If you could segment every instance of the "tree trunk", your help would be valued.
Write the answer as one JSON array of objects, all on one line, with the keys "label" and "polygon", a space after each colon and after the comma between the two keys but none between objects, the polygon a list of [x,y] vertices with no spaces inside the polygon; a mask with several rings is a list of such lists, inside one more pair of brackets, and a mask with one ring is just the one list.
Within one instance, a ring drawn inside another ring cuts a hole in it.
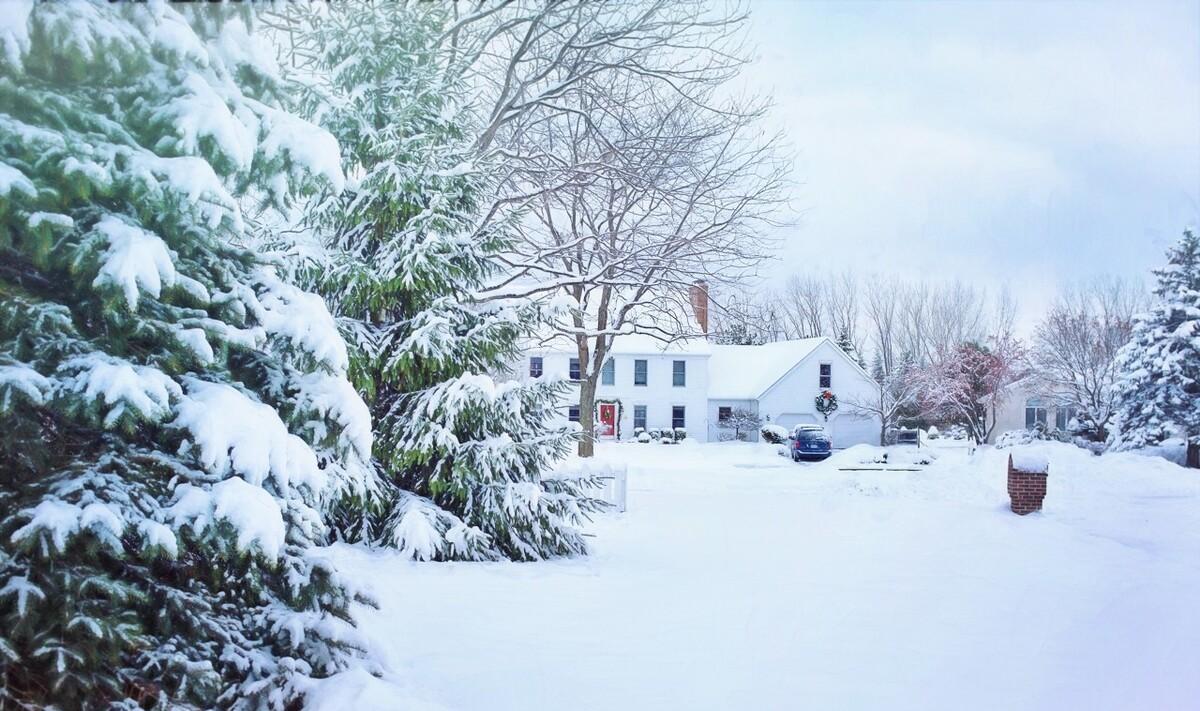
[{"label": "tree trunk", "polygon": [[1200,468],[1200,441],[1189,440],[1187,444],[1185,466],[1189,468]]},{"label": "tree trunk", "polygon": [[594,434],[596,379],[599,373],[594,373],[587,378],[581,380],[579,393],[580,423],[583,433],[582,439],[578,442],[578,455],[585,458],[594,456],[595,438]]}]

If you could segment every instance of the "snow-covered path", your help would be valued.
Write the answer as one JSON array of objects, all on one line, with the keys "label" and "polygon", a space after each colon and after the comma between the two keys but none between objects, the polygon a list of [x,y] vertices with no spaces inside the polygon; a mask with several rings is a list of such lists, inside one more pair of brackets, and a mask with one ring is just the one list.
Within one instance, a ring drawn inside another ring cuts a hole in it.
[{"label": "snow-covered path", "polygon": [[972,462],[951,452],[922,472],[839,472],[835,462],[798,466],[763,445],[720,444],[673,447],[629,444],[608,446],[600,456],[629,461],[629,512],[597,521],[594,555],[587,559],[536,564],[414,564],[349,546],[334,549],[343,569],[375,590],[383,609],[359,611],[361,623],[397,675],[410,681],[419,697],[452,709],[730,709],[1197,709],[1200,697],[1200,477],[1165,462],[1127,455],[1095,458],[1063,445],[1050,448],[1052,472],[1046,512],[1021,519],[1007,511],[1002,454],[983,452]]}]

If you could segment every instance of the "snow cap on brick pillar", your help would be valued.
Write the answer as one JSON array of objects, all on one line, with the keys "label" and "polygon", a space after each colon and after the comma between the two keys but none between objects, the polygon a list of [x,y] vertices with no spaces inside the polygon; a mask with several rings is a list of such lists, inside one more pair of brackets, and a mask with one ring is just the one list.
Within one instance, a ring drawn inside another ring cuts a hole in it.
[{"label": "snow cap on brick pillar", "polygon": [[707,335],[709,330],[708,313],[709,315],[709,298],[708,285],[706,281],[701,279],[693,282],[689,289],[689,293],[690,301],[694,316],[699,327],[701,333]]}]

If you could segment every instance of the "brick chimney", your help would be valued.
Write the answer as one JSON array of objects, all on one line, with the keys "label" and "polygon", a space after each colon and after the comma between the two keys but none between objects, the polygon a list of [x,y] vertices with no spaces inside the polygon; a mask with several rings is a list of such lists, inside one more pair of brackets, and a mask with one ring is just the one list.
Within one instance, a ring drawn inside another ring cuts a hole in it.
[{"label": "brick chimney", "polygon": [[708,286],[706,280],[696,280],[689,288],[689,299],[696,320],[701,332],[707,336],[709,329],[709,299]]}]

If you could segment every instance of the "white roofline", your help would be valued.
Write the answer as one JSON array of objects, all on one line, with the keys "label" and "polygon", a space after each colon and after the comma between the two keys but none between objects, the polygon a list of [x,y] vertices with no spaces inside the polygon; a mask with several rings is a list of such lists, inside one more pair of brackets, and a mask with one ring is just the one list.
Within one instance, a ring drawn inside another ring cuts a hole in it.
[{"label": "white roofline", "polygon": [[[814,347],[787,370],[774,382],[753,399],[760,400],[764,397],[796,369],[816,353],[822,343]],[[828,336],[820,337],[820,341],[830,343],[833,347],[836,353],[849,363],[869,380],[874,381],[870,374],[843,350]]]}]

